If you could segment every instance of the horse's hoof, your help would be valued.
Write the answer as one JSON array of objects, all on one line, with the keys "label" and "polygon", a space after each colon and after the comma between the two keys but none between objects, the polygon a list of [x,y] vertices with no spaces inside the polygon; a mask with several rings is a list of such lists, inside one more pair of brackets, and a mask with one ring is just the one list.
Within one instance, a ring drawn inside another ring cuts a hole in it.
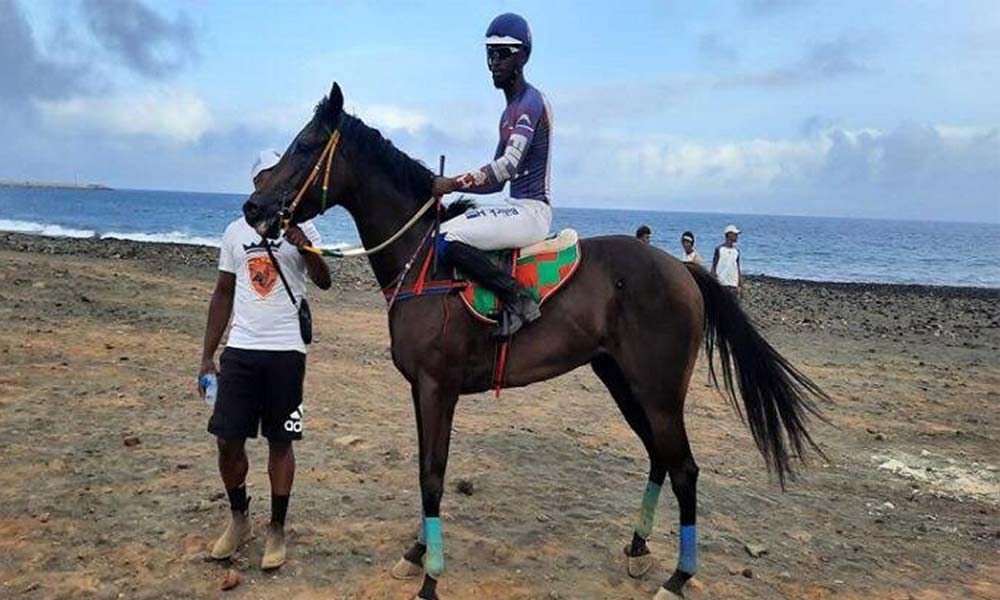
[{"label": "horse's hoof", "polygon": [[653,600],[676,600],[680,599],[683,600],[683,596],[679,595],[664,588],[660,587],[655,595],[654,594]]},{"label": "horse's hoof", "polygon": [[630,555],[631,547],[629,544],[624,547],[624,553],[626,557],[628,575],[633,578],[639,578],[649,571],[653,562],[652,553],[647,546],[645,553],[637,556]]},{"label": "horse's hoof", "polygon": [[398,580],[408,580],[413,579],[423,574],[423,569],[422,565],[416,564],[404,558],[400,558],[390,571],[392,577]]},{"label": "horse's hoof", "polygon": [[643,555],[634,557],[630,556],[626,556],[627,562],[627,571],[629,576],[633,578],[640,578],[648,572],[652,565],[653,561],[651,552]]}]

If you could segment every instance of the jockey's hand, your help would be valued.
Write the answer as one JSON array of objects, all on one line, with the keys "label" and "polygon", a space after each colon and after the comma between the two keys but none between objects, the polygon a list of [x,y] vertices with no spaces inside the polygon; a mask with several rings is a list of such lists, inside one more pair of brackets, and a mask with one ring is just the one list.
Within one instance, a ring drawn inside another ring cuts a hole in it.
[{"label": "jockey's hand", "polygon": [[432,191],[432,195],[436,197],[440,197],[453,192],[459,189],[460,185],[457,178],[452,178],[437,176],[434,179]]},{"label": "jockey's hand", "polygon": [[304,247],[308,247],[312,245],[311,241],[309,239],[300,228],[298,225],[293,225],[285,229],[284,238],[301,251]]}]

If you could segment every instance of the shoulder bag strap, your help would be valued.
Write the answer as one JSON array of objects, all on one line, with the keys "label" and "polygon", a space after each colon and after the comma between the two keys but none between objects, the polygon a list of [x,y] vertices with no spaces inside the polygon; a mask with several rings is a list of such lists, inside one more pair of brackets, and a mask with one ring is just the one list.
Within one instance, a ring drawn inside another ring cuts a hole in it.
[{"label": "shoulder bag strap", "polygon": [[288,284],[272,251],[270,241],[266,238],[262,238],[263,243],[269,257],[278,274],[281,281],[293,305],[297,307],[298,305],[297,301],[292,293]]}]

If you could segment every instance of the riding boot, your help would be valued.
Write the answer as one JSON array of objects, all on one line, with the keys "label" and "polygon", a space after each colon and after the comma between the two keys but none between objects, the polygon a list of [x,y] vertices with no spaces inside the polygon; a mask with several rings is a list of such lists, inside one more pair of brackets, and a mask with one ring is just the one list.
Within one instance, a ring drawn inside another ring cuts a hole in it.
[{"label": "riding boot", "polygon": [[446,256],[451,265],[455,267],[497,295],[503,305],[503,309],[496,333],[497,337],[508,338],[524,326],[540,318],[541,314],[538,303],[531,294],[512,277],[498,269],[483,251],[462,242],[448,242]]}]

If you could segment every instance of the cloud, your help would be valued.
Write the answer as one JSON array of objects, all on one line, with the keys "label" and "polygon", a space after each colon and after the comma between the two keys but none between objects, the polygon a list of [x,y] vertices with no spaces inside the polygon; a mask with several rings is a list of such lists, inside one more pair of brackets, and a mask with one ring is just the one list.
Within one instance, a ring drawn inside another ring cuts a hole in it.
[{"label": "cloud", "polygon": [[796,9],[809,3],[809,0],[746,0],[744,4],[744,11],[748,16],[755,17],[768,17]]},{"label": "cloud", "polygon": [[[634,135],[603,137],[583,146],[569,140],[556,146],[564,150],[554,177],[557,197],[572,198],[579,204],[604,201],[618,190],[637,201],[638,207],[654,205],[662,208],[901,218],[929,218],[1000,222],[1000,128],[964,128],[903,122],[892,130],[829,128],[793,139],[759,139],[710,142],[679,138],[656,139]],[[588,149],[602,147],[599,158]]]},{"label": "cloud", "polygon": [[735,48],[729,44],[717,33],[707,33],[698,37],[698,50],[702,57],[708,60],[713,61],[735,62],[739,59],[739,55]]},{"label": "cloud", "polygon": [[95,39],[109,52],[122,60],[127,67],[145,76],[158,78],[175,73],[198,55],[193,25],[185,13],[179,13],[174,20],[163,17],[137,0],[83,0],[84,18]]},{"label": "cloud", "polygon": [[64,100],[46,101],[40,104],[45,121],[50,125],[62,130],[70,129],[99,132],[105,134],[131,136],[144,135],[179,143],[195,142],[210,128],[212,121],[207,104],[195,94],[167,88],[152,92],[100,97],[79,96]]},{"label": "cloud", "polygon": [[50,99],[63,98],[86,88],[87,66],[56,62],[43,55],[36,44],[31,28],[14,0],[0,0],[0,54],[3,58],[0,62],[0,104],[24,106],[33,99]]},{"label": "cloud", "polygon": [[722,83],[726,85],[748,85],[769,88],[781,88],[806,85],[838,78],[869,73],[873,70],[868,61],[880,44],[874,36],[845,35],[832,40],[815,43],[809,48],[803,57],[790,64],[762,72],[744,75]]},{"label": "cloud", "polygon": [[421,111],[410,108],[386,104],[375,104],[354,109],[348,108],[349,112],[353,112],[371,126],[382,129],[393,130],[404,130],[411,134],[416,133],[430,124],[430,117]]}]

